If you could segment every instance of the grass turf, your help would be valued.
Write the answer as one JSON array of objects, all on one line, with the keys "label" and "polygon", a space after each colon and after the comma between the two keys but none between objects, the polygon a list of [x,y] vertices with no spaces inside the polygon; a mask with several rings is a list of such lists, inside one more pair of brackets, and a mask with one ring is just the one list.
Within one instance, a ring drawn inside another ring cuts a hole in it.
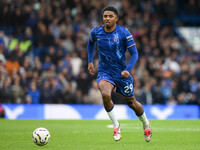
[{"label": "grass turf", "polygon": [[[0,119],[0,150],[36,150],[40,149],[49,150],[117,150],[128,150],[133,149],[138,150],[142,150],[146,149],[151,150],[196,150],[200,148],[200,120],[172,120],[168,121],[166,120],[160,121],[156,120],[152,120],[151,123],[153,135],[152,139],[148,144],[144,141],[142,125],[139,120],[119,120],[122,128],[122,139],[118,142],[114,142],[112,135],[112,128],[109,128],[109,125],[111,125],[111,121],[107,120],[6,120]],[[49,143],[45,146],[39,146],[35,145],[32,141],[32,132],[39,127],[44,127],[49,130],[51,135],[51,139]]]}]

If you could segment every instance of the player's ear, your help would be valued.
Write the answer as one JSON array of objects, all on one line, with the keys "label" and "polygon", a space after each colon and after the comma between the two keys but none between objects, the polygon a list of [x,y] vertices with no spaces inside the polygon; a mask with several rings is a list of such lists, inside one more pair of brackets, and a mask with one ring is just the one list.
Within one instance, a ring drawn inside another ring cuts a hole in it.
[{"label": "player's ear", "polygon": [[116,17],[116,23],[119,19],[119,17]]}]

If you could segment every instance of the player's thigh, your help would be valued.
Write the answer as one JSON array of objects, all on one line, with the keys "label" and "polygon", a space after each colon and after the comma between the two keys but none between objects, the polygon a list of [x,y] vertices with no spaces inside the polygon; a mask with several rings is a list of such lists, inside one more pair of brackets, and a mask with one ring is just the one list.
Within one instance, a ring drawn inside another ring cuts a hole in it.
[{"label": "player's thigh", "polygon": [[112,90],[113,92],[114,86],[114,85],[109,82],[105,80],[101,80],[98,84],[98,87],[102,94],[103,95],[111,95]]},{"label": "player's thigh", "polygon": [[134,92],[133,79],[130,75],[128,78],[122,78],[118,79],[115,81],[116,85],[116,92],[120,94],[124,97],[131,98],[134,96]]},{"label": "player's thigh", "polygon": [[111,92],[114,88],[115,84],[112,76],[109,75],[105,73],[101,72],[99,72],[96,80],[97,80],[99,90],[100,90],[102,94],[111,95]]}]

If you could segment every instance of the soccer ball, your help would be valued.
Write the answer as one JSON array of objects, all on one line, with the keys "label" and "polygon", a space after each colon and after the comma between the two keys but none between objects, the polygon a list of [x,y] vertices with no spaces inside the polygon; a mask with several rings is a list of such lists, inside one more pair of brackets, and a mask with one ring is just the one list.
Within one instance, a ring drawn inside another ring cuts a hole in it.
[{"label": "soccer ball", "polygon": [[32,135],[33,142],[38,145],[42,146],[46,145],[49,141],[50,139],[50,135],[49,131],[45,128],[40,127],[40,128],[35,129]]}]

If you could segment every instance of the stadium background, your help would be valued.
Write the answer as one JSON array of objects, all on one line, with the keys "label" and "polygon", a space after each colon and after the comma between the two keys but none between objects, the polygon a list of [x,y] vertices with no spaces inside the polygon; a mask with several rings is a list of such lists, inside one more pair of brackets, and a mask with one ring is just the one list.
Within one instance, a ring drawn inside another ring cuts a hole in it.
[{"label": "stadium background", "polygon": [[[92,109],[90,105],[70,105],[73,104],[102,104],[102,99],[95,82],[96,74],[92,77],[87,74],[87,43],[91,29],[102,24],[102,9],[109,4],[115,6],[120,12],[118,24],[127,27],[132,34],[135,40],[139,54],[139,60],[131,73],[134,77],[135,94],[138,101],[145,105],[152,107],[157,106],[158,114],[161,110],[164,112],[169,108],[175,110],[176,106],[184,109],[185,117],[172,119],[197,119],[199,116],[200,92],[200,48],[193,45],[199,45],[200,37],[200,2],[196,0],[121,0],[59,0],[6,0],[0,2],[0,102],[6,111],[15,112],[22,112],[27,115],[26,109],[30,110],[31,105],[24,104],[41,104],[33,107],[39,111],[48,107],[52,107],[48,104],[71,104],[65,106],[64,110],[70,107],[83,113],[84,108]],[[112,93],[113,101],[117,104],[125,104],[119,95]],[[98,64],[97,54],[96,52],[94,61],[96,68]],[[100,111],[102,105],[92,105]],[[194,115],[188,114],[191,110],[195,110]],[[38,116],[44,116],[45,111],[42,111]],[[126,106],[118,105],[127,111]],[[33,111],[29,119],[35,115]],[[125,115],[126,119],[133,119]],[[189,39],[183,35],[189,35]],[[53,105],[55,107],[64,105]],[[166,118],[155,118],[158,119],[168,119]],[[94,116],[88,119],[94,119]],[[9,119],[9,115],[5,116]],[[80,106],[83,108],[76,108]]]}]

